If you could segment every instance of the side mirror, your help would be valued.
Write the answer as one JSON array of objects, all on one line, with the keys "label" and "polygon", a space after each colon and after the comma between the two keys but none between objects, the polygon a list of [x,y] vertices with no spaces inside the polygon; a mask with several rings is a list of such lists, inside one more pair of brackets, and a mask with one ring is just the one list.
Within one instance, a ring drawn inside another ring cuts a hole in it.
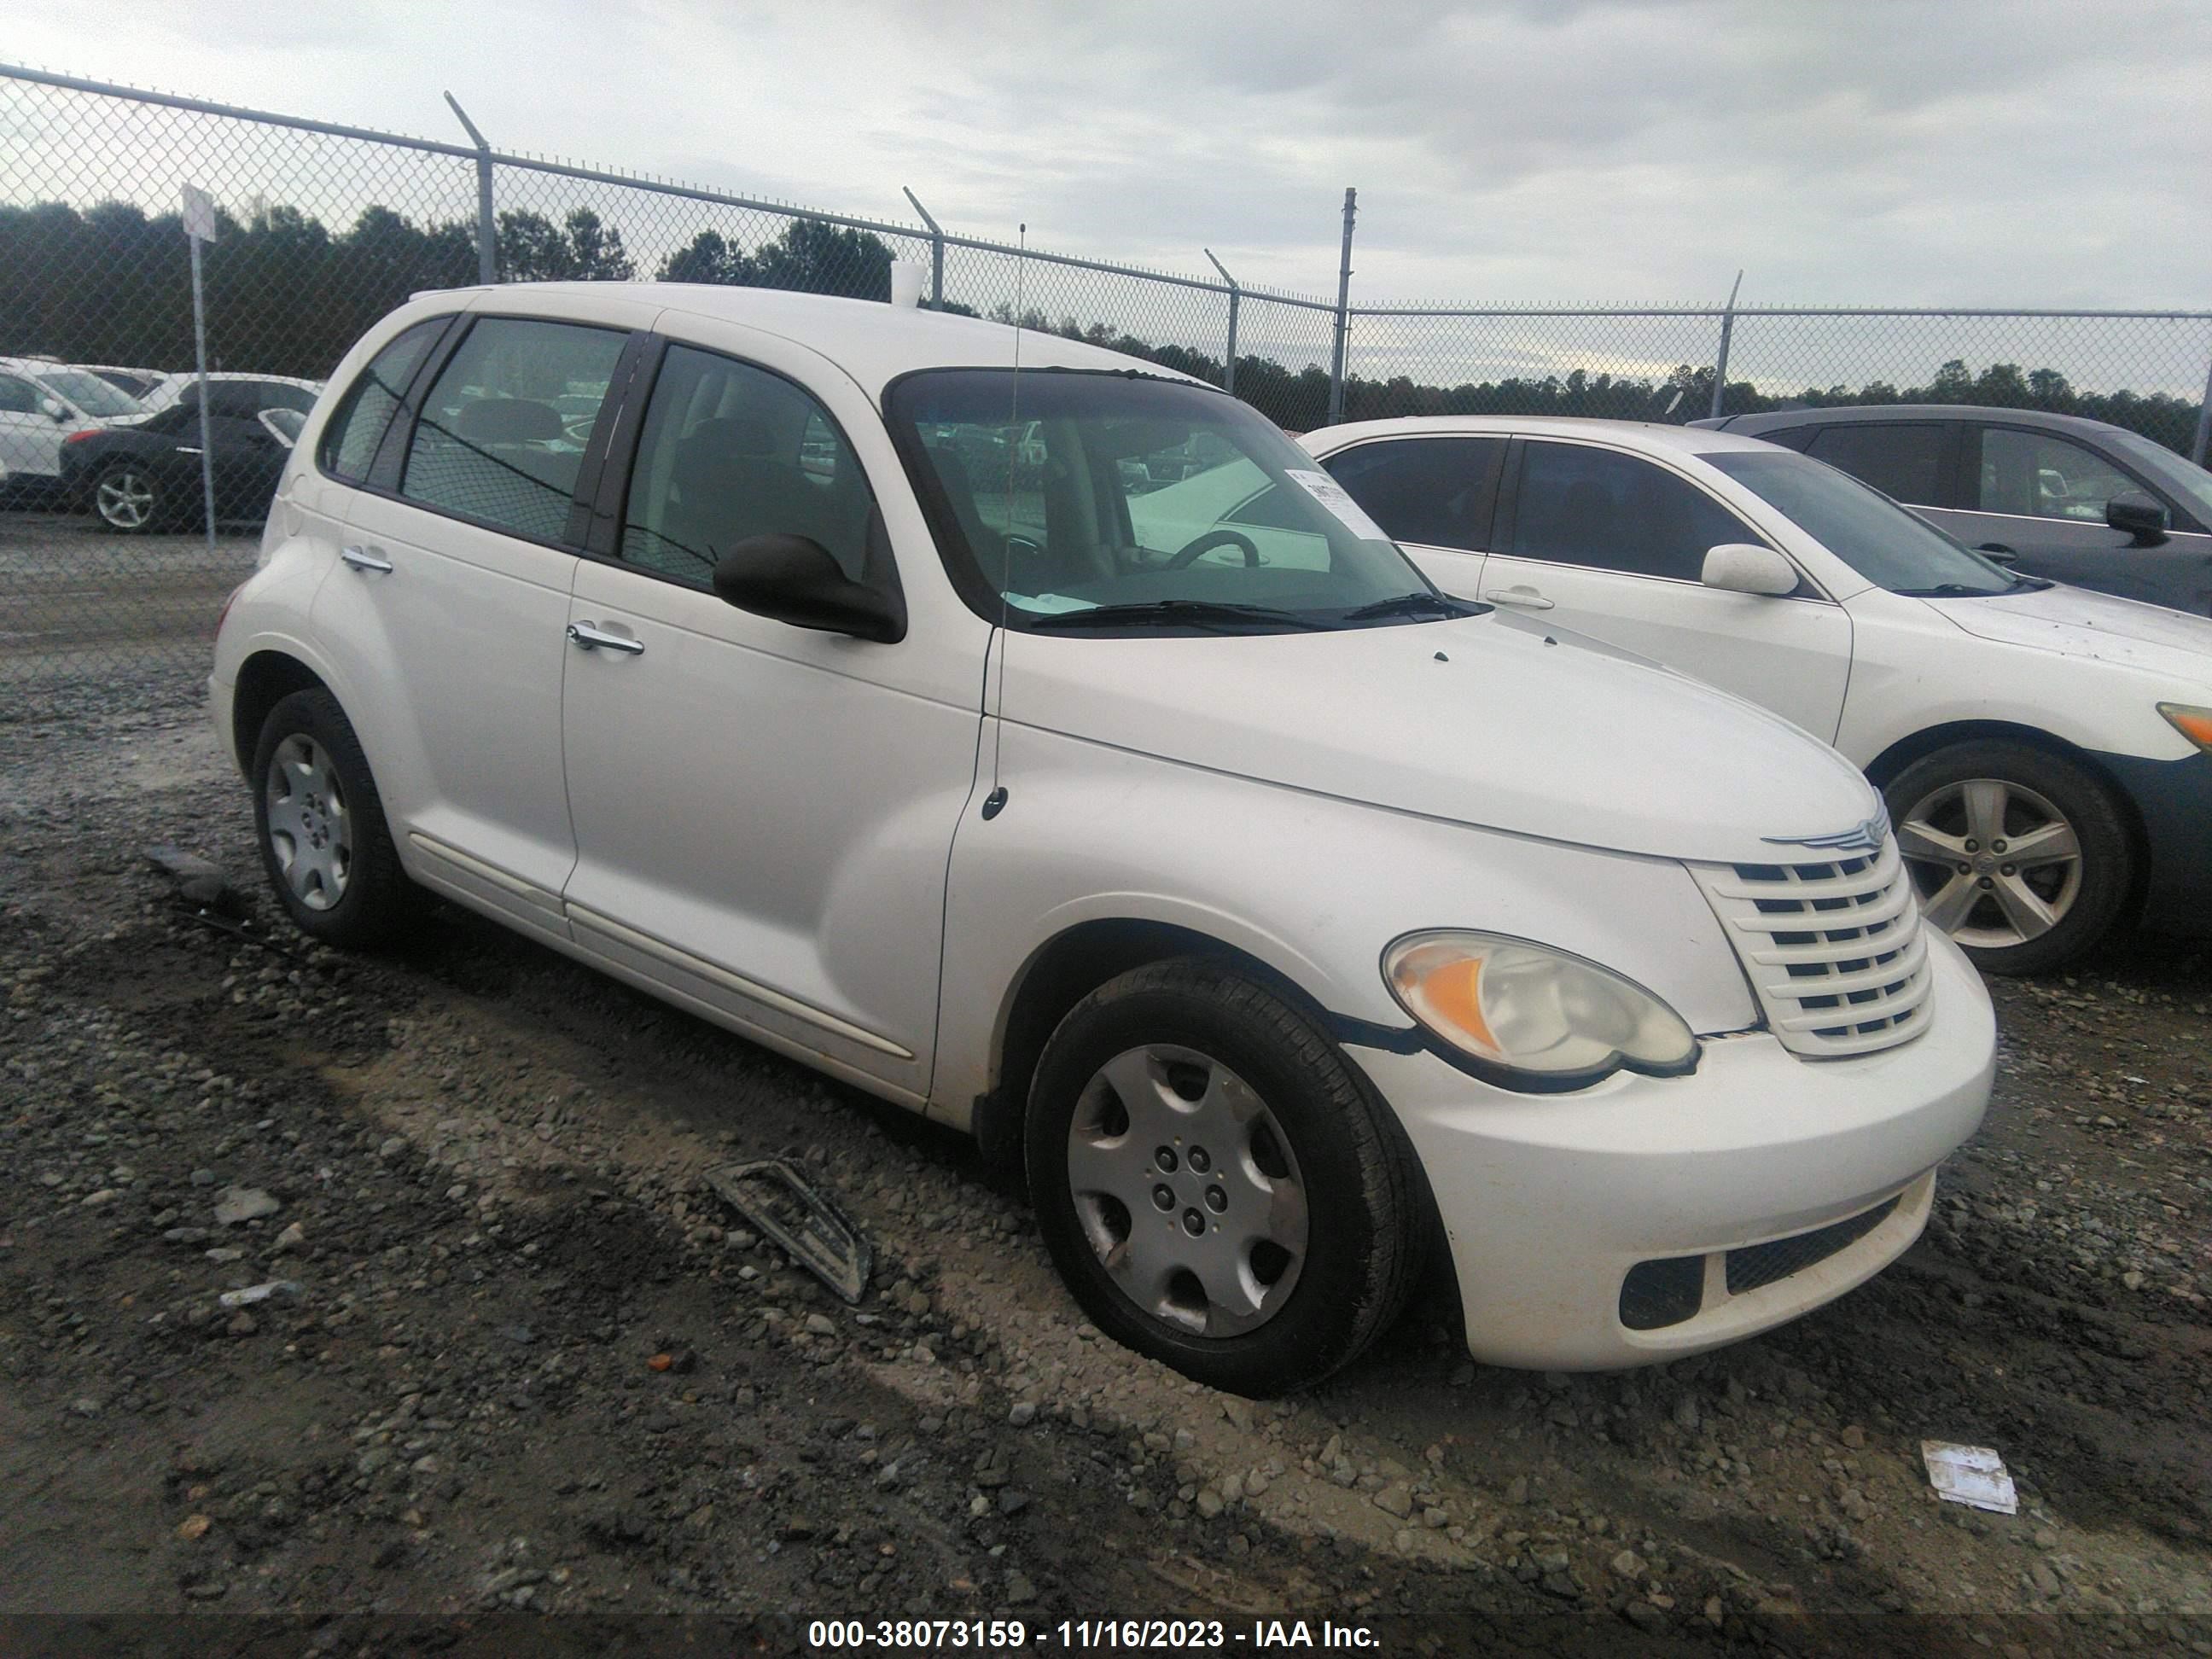
[{"label": "side mirror", "polygon": [[1721,544],[1708,550],[1700,574],[1703,584],[1715,589],[1754,595],[1778,597],[1793,593],[1798,586],[1798,574],[1789,560],[1772,550],[1751,544]]},{"label": "side mirror", "polygon": [[2126,491],[2111,497],[2106,507],[2106,521],[2111,528],[2129,533],[2132,538],[2130,546],[2149,547],[2164,544],[2172,526],[2169,509],[2140,491]]},{"label": "side mirror", "polygon": [[902,596],[849,580],[830,551],[808,537],[772,532],[744,538],[721,555],[712,580],[716,595],[734,607],[791,625],[888,643],[903,639],[907,621]]},{"label": "side mirror", "polygon": [[42,399],[40,404],[40,411],[57,424],[66,424],[70,417],[68,409],[58,400],[50,398]]}]

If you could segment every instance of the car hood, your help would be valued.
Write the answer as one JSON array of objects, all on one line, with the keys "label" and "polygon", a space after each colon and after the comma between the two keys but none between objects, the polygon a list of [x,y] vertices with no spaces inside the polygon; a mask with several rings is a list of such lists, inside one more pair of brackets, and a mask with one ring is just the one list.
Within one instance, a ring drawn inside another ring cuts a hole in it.
[{"label": "car hood", "polygon": [[1060,632],[1008,635],[1001,706],[1009,720],[1212,770],[1479,827],[1626,853],[1718,862],[1773,862],[1790,855],[1765,838],[1818,836],[1850,829],[1880,811],[1873,789],[1848,762],[1803,731],[1747,702],[1626,654],[1583,647],[1577,637],[1504,612],[1449,622],[1279,635],[1108,638]]},{"label": "car hood", "polygon": [[1926,601],[1960,629],[1979,638],[2068,655],[2093,658],[2203,684],[2212,682],[2212,618],[2061,584],[2038,590]]}]

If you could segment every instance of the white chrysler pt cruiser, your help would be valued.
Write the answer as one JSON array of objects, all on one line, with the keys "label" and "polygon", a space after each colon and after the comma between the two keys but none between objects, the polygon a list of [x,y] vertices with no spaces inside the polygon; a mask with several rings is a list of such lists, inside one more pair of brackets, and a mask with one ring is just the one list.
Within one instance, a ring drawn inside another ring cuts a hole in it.
[{"label": "white chrysler pt cruiser", "polygon": [[[1848,763],[1778,718],[1667,672],[1442,593],[1274,426],[1221,392],[1118,355],[994,324],[861,302],[702,286],[510,286],[418,296],[360,341],[307,421],[272,507],[258,569],[227,605],[211,681],[215,720],[246,777],[273,889],[304,931],[340,945],[386,938],[432,891],[758,1042],[1022,1158],[1046,1243],[1076,1298],[1103,1330],[1206,1382],[1254,1395],[1308,1385],[1353,1358],[1399,1310],[1432,1247],[1449,1250],[1473,1355],[1513,1366],[1614,1367],[1682,1356],[1784,1322],[1862,1282],[1910,1245],[1929,1212],[1936,1166],[1978,1123],[1992,1074],[1992,1012],[1972,969],[1921,916],[1876,795]],[[1236,513],[1163,540],[1144,495],[1215,469],[1234,470]]]}]

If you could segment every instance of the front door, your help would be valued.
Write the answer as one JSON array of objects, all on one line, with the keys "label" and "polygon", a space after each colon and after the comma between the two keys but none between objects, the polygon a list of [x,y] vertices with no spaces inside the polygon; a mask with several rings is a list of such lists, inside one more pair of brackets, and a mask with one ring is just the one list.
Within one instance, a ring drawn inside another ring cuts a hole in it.
[{"label": "front door", "polygon": [[2115,459],[2065,437],[2044,430],[1992,424],[1966,428],[1966,508],[1925,511],[1925,517],[1970,544],[2008,555],[2012,567],[2025,573],[2203,615],[2212,611],[2212,536],[2198,532],[2185,516],[2159,545],[2142,547],[2106,522],[2106,504],[2117,495],[2139,493],[2175,507]]},{"label": "front door", "polygon": [[72,427],[48,412],[48,407],[59,407],[27,378],[12,374],[0,374],[0,464],[6,482],[58,482],[63,440]]},{"label": "front door", "polygon": [[1590,444],[1526,439],[1510,461],[1492,546],[1482,566],[1480,598],[1640,653],[1771,709],[1828,743],[1836,738],[1850,672],[1852,628],[1844,610],[1805,588],[1802,597],[1777,598],[1709,589],[1699,580],[1705,554],[1714,544],[1765,541],[1720,502],[1686,479],[1647,459]]},{"label": "front door", "polygon": [[851,385],[805,349],[745,331],[744,358],[672,343],[653,376],[619,523],[606,527],[605,557],[580,563],[568,615],[572,634],[562,702],[568,788],[579,857],[564,896],[574,939],[610,968],[774,1045],[919,1106],[930,1085],[947,857],[975,775],[986,625],[975,619],[970,662],[947,669],[941,639],[883,644],[788,625],[732,608],[711,589],[716,562],[751,536],[804,535],[826,548],[855,581],[896,581],[875,489],[847,428],[864,431],[885,481],[896,487],[878,419]]}]

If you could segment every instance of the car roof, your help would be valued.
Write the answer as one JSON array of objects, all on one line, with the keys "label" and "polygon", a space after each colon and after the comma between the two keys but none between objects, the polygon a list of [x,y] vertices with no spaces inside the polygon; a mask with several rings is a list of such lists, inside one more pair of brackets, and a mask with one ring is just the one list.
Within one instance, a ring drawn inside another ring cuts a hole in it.
[{"label": "car roof", "polygon": [[1773,445],[1733,432],[1652,422],[1593,418],[1474,415],[1411,417],[1347,423],[1305,434],[1310,447],[1327,439],[1328,448],[1375,438],[1421,435],[1512,435],[1598,440],[1630,451],[1694,454],[1748,450],[1772,451]]},{"label": "car roof", "polygon": [[[456,298],[516,290],[574,301],[579,318],[591,317],[598,303],[611,301],[663,306],[672,311],[738,324],[785,337],[835,362],[873,394],[899,375],[925,368],[1013,366],[1018,334],[1019,363],[1024,368],[1069,368],[1140,374],[1201,386],[1206,382],[1130,356],[1048,332],[948,313],[894,307],[887,303],[763,289],[672,283],[550,283],[448,291]],[[419,301],[441,296],[426,293],[413,296]]]},{"label": "car roof", "polygon": [[1998,421],[2020,426],[2055,430],[2119,432],[2125,428],[2090,418],[2045,411],[1995,406],[1940,404],[1901,404],[1796,409],[1720,417],[1726,430],[1747,434],[1813,426],[1886,422],[1934,422],[1972,419]]}]

